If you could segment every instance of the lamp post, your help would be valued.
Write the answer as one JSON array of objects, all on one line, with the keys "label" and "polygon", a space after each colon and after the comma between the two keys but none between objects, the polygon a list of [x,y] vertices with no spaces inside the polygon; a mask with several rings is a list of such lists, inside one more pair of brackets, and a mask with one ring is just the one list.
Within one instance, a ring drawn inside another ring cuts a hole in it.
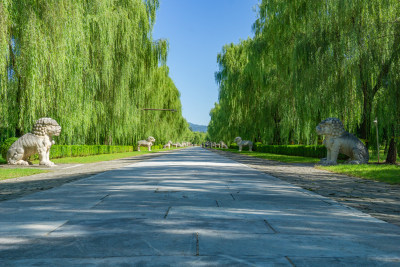
[{"label": "lamp post", "polygon": [[376,131],[377,145],[377,151],[378,159],[378,163],[380,163],[380,160],[379,151],[380,153],[379,148],[379,143],[378,128],[378,122],[377,118],[373,121],[376,127]]}]

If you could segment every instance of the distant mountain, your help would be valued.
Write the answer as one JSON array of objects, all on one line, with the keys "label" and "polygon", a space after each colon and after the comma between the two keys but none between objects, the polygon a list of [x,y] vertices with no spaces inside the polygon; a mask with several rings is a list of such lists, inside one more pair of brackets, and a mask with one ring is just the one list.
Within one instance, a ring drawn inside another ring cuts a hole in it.
[{"label": "distant mountain", "polygon": [[189,122],[190,129],[194,132],[207,132],[207,126],[194,124]]}]

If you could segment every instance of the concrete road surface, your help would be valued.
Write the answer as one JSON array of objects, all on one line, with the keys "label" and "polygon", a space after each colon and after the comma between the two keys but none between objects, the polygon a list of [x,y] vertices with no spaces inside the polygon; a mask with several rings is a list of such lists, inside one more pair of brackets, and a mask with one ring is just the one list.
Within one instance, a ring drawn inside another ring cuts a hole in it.
[{"label": "concrete road surface", "polygon": [[400,266],[400,227],[381,221],[361,212],[252,169],[216,154],[200,148],[190,148],[118,169],[110,171],[64,185],[60,187],[0,203],[0,266],[338,266]]}]

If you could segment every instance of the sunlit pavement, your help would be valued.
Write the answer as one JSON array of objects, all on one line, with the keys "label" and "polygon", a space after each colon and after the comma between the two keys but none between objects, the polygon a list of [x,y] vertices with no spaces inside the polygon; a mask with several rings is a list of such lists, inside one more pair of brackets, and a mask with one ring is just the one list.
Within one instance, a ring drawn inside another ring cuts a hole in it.
[{"label": "sunlit pavement", "polygon": [[0,266],[87,266],[91,265],[112,266],[248,266],[368,266],[372,265],[400,266],[400,228],[376,219],[366,214],[282,181],[200,148],[189,148],[120,169],[107,172],[67,184],[57,188],[37,193],[21,198],[0,203]]}]

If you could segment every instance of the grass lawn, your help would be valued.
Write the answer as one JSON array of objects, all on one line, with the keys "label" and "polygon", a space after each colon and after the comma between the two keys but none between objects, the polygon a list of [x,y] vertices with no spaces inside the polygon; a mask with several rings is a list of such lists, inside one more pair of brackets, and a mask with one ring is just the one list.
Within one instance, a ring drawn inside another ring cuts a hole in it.
[{"label": "grass lawn", "polygon": [[246,151],[238,152],[238,150],[230,149],[224,149],[222,150],[227,151],[235,153],[239,153],[245,155],[271,160],[289,163],[317,163],[321,160],[315,158],[296,156],[283,155],[268,153],[254,152],[250,152]]},{"label": "grass lawn", "polygon": [[364,164],[362,165],[347,165],[325,166],[317,166],[318,169],[326,170],[337,173],[345,174],[351,176],[357,177],[379,181],[384,182],[391,184],[400,184],[400,166],[396,165],[376,164]]},{"label": "grass lawn", "polygon": [[[151,153],[163,151],[167,151],[169,149],[158,149],[160,150],[146,151],[138,151],[121,153],[105,154],[83,157],[73,157],[54,159],[50,159],[56,164],[69,164],[82,163],[80,164],[98,162],[112,160],[130,157]],[[0,180],[3,180],[12,178],[32,175],[52,171],[50,170],[45,170],[22,168],[6,169],[0,168]],[[0,155],[0,164],[6,164],[7,162]],[[38,165],[39,161],[38,160],[34,160],[33,163]],[[178,149],[176,148],[170,148],[173,149]]]},{"label": "grass lawn", "polygon": [[[80,163],[82,164],[87,163],[91,163],[105,161],[113,160],[130,157],[146,154],[159,152],[162,151],[166,151],[169,149],[158,149],[160,150],[144,151],[137,151],[121,153],[105,154],[91,156],[81,157],[70,157],[55,159],[50,159],[56,164],[65,164]],[[40,162],[38,161],[33,161],[34,164],[38,164]]]},{"label": "grass lawn", "polygon": [[[334,166],[317,166],[317,168],[337,173],[345,174],[350,176],[374,180],[384,182],[391,184],[400,184],[400,165],[395,165],[377,164],[377,154],[373,155],[370,151],[370,163],[373,164],[353,165],[341,164]],[[220,150],[252,156],[264,159],[272,160],[289,163],[312,163],[317,164],[321,159],[306,157],[292,156],[255,152],[250,152],[246,151],[238,152],[238,150],[228,149],[220,149]],[[380,157],[380,161],[381,163],[385,161],[386,157],[381,150]],[[398,163],[400,160],[398,157]]]},{"label": "grass lawn", "polygon": [[4,180],[18,177],[34,175],[35,174],[50,172],[48,170],[34,169],[0,169],[0,180]]},{"label": "grass lawn", "polygon": [[[369,151],[370,159],[369,158],[369,163],[377,163],[378,161],[377,153],[375,151],[375,153],[371,151]],[[380,153],[380,163],[385,162],[387,155],[384,154],[384,150],[381,150]],[[400,158],[398,155],[396,163],[397,162],[398,163],[400,162]]]}]

